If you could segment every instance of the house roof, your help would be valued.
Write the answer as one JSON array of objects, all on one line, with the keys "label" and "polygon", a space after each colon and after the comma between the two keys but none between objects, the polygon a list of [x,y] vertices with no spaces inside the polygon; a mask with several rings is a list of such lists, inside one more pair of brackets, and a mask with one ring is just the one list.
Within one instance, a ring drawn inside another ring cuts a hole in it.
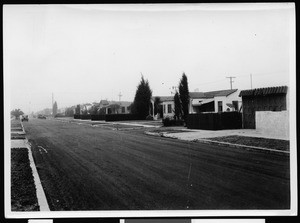
[{"label": "house roof", "polygon": [[156,97],[160,98],[160,102],[173,101],[174,101],[174,96],[156,96],[151,98],[153,99],[154,101]]},{"label": "house roof", "polygon": [[110,107],[119,106],[123,106],[127,107],[131,105],[132,103],[133,102],[125,101],[108,101],[110,102],[106,102],[109,104],[105,104],[103,107],[107,108]]},{"label": "house roof", "polygon": [[227,96],[237,91],[239,89],[231,89],[227,90],[212,91],[208,92],[190,92],[189,95],[190,93],[190,98],[194,99],[195,98],[212,98],[220,96]]},{"label": "house roof", "polygon": [[[237,91],[239,89],[231,89],[227,90],[212,91],[208,92],[189,92],[189,95],[191,99],[202,98],[202,99],[209,98],[213,98],[219,96],[227,96]],[[159,97],[161,102],[170,101],[174,101],[174,96],[157,96],[152,98],[154,101],[156,97]]]},{"label": "house roof", "polygon": [[263,88],[259,88],[248,90],[244,90],[240,92],[239,96],[241,97],[258,96],[272,95],[279,94],[286,94],[287,92],[288,87],[286,86],[280,86],[276,87],[271,87]]},{"label": "house roof", "polygon": [[99,104],[104,105],[108,105],[110,103],[106,100],[101,100]]}]

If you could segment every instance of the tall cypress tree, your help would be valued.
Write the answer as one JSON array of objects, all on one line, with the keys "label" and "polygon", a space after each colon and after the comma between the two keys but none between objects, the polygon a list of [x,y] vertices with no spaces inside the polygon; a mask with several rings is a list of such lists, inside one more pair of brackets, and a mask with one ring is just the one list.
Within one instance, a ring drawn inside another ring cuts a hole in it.
[{"label": "tall cypress tree", "polygon": [[151,104],[152,91],[150,88],[148,80],[145,80],[142,74],[141,80],[137,88],[134,100],[132,112],[138,115],[142,118],[145,119],[149,114],[149,112]]},{"label": "tall cypress tree", "polygon": [[179,120],[181,118],[182,114],[182,109],[180,100],[179,96],[179,92],[178,94],[177,90],[174,96],[174,104],[175,108],[174,111],[175,115],[175,119]]},{"label": "tall cypress tree", "polygon": [[181,79],[180,78],[179,89],[179,96],[181,103],[182,111],[182,115],[185,122],[186,122],[186,119],[189,112],[189,95],[188,82],[187,77],[184,72]]},{"label": "tall cypress tree", "polygon": [[55,103],[53,105],[53,112],[52,110],[53,114],[53,118],[57,113],[58,107],[57,104],[57,103],[55,100]]}]

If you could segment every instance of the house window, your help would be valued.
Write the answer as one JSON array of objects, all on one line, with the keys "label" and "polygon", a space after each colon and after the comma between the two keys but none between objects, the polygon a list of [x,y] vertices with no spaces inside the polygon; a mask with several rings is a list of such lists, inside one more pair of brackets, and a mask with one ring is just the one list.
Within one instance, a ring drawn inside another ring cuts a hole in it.
[{"label": "house window", "polygon": [[218,112],[222,112],[223,110],[222,101],[218,101]]},{"label": "house window", "polygon": [[164,103],[163,108],[163,113],[166,113],[166,105]]},{"label": "house window", "polygon": [[122,107],[122,113],[125,113],[125,107]]},{"label": "house window", "polygon": [[232,101],[232,103],[234,107],[235,111],[238,111],[238,101]]},{"label": "house window", "polygon": [[130,106],[128,106],[127,109],[127,111],[130,111]]},{"label": "house window", "polygon": [[170,104],[168,104],[168,113],[172,113],[172,105]]}]

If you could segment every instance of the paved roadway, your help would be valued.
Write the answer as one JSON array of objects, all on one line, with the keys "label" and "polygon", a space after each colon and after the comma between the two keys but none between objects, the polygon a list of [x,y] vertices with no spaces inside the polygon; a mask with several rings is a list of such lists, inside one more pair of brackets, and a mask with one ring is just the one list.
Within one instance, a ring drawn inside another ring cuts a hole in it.
[{"label": "paved roadway", "polygon": [[141,210],[226,209],[285,209],[290,207],[289,178],[289,155],[214,145],[203,144],[198,142],[189,142],[152,136],[143,134],[143,130],[125,130],[119,131],[100,126],[94,127],[51,120],[32,119],[24,124],[27,136],[32,145],[32,150],[37,167],[51,210]]}]

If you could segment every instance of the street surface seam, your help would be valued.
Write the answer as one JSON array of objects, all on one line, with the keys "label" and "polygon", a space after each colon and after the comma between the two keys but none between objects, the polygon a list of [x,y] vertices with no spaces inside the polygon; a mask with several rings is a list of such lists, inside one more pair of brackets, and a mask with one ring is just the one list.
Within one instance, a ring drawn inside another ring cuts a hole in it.
[{"label": "street surface seam", "polygon": [[32,154],[31,149],[31,147],[27,139],[25,141],[28,151],[29,155],[30,164],[32,171],[36,188],[36,193],[40,209],[40,211],[50,211],[45,194],[40,180]]}]

